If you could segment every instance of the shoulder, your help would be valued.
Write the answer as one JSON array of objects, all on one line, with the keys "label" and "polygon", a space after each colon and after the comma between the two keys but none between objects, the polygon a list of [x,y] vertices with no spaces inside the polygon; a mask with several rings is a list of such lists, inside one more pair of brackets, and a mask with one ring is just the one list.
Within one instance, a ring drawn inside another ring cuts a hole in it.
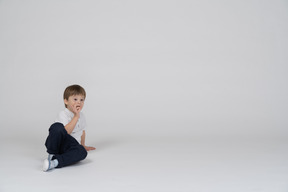
[{"label": "shoulder", "polygon": [[83,116],[84,117],[85,116],[83,112],[81,110],[80,114],[81,118]]},{"label": "shoulder", "polygon": [[55,121],[55,122],[59,122],[65,125],[69,123],[71,119],[71,117],[69,113],[69,111],[68,113],[66,109],[64,110],[63,110],[59,112],[57,117]]},{"label": "shoulder", "polygon": [[68,118],[69,116],[69,115],[66,110],[63,110],[58,113],[58,117],[64,118]]},{"label": "shoulder", "polygon": [[80,112],[80,118],[84,120],[86,119],[84,113],[82,112]]}]

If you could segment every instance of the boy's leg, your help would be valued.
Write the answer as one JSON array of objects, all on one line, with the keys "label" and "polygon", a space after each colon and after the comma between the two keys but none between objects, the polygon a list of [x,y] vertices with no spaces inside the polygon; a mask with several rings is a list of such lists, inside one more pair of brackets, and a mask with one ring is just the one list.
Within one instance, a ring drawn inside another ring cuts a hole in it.
[{"label": "boy's leg", "polygon": [[[83,146],[79,144],[72,146],[68,149],[62,154],[57,154],[51,159],[57,159],[59,163],[57,167],[58,168],[59,168],[73,164],[85,159],[87,155],[87,152]],[[78,143],[76,140],[75,141]]]},{"label": "boy's leg", "polygon": [[52,124],[49,130],[49,134],[46,140],[45,145],[49,154],[57,154],[61,153],[61,149],[63,145],[63,144],[67,138],[68,134],[63,124],[59,123],[56,123]]},{"label": "boy's leg", "polygon": [[79,144],[77,140],[67,133],[67,132],[63,124],[59,123],[55,123],[50,127],[49,131],[49,135],[46,140],[45,144],[47,148],[47,152],[50,154],[54,154],[52,160],[56,159],[58,160],[58,164],[57,168],[58,168],[73,164],[86,158],[87,154],[87,152],[83,146]]},{"label": "boy's leg", "polygon": [[87,152],[85,148],[81,145],[80,145],[76,139],[67,133],[65,140],[62,144],[61,146],[60,153],[54,155],[52,159],[57,159],[59,163],[57,167],[58,168],[59,168],[73,164],[85,159],[87,155]]}]

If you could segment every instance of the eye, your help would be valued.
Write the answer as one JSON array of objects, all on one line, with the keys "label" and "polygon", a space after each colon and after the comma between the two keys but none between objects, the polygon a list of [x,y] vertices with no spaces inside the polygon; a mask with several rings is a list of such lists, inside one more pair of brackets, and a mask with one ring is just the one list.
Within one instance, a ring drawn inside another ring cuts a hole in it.
[{"label": "eye", "polygon": [[82,102],[85,100],[83,99],[79,100]]}]

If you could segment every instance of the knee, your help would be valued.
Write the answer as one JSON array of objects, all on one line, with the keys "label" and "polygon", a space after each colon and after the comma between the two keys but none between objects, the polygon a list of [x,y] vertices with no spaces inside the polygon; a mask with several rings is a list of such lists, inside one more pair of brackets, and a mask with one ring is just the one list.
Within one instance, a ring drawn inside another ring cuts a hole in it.
[{"label": "knee", "polygon": [[81,158],[83,161],[87,156],[88,154],[85,148],[81,145],[80,144]]},{"label": "knee", "polygon": [[66,132],[64,125],[61,123],[57,122],[53,124],[52,124],[49,129],[49,132],[55,134],[62,134]]}]

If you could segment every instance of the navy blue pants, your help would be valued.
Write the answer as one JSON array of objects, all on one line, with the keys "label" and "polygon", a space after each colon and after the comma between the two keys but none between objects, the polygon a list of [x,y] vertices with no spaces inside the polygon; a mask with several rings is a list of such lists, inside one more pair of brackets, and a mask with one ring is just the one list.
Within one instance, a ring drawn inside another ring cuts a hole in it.
[{"label": "navy blue pants", "polygon": [[45,145],[49,154],[54,154],[54,155],[53,159],[57,159],[58,160],[58,164],[57,168],[59,168],[73,164],[86,158],[87,154],[87,152],[83,146],[79,144],[77,140],[67,133],[66,129],[65,129],[63,124],[59,123],[55,123],[53,124],[52,124],[49,130],[49,134],[46,140]]}]

